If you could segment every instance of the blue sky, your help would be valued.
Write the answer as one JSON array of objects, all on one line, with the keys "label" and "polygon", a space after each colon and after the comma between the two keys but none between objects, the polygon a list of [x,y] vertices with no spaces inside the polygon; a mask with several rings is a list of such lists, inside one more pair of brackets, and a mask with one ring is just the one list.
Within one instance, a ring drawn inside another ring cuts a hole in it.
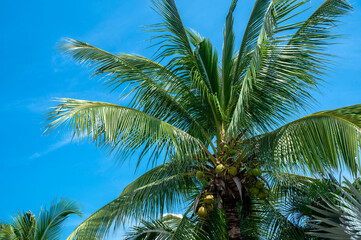
[{"label": "blue sky", "polygon": [[[88,71],[63,56],[55,49],[58,42],[64,37],[71,37],[91,44],[112,52],[136,53],[151,57],[153,50],[146,49],[149,45],[147,33],[142,32],[141,26],[157,22],[159,18],[150,7],[150,0],[127,1],[123,0],[90,0],[16,1],[4,0],[0,12],[0,49],[2,54],[0,72],[0,123],[3,129],[1,135],[0,180],[3,184],[0,200],[0,218],[7,220],[17,210],[31,210],[35,213],[43,203],[50,203],[54,197],[69,197],[80,202],[87,216],[118,196],[122,189],[144,170],[144,166],[134,175],[134,164],[130,161],[121,166],[114,165],[114,160],[88,142],[70,142],[70,137],[65,133],[53,134],[49,136],[42,135],[46,110],[56,104],[50,100],[56,97],[64,97],[120,103],[116,94],[109,94],[98,79],[90,79]],[[356,11],[343,19],[344,25],[336,29],[337,33],[346,34],[342,45],[331,46],[329,52],[338,55],[332,72],[324,78],[328,82],[321,88],[322,94],[316,94],[319,104],[313,110],[317,111],[361,103],[361,3],[356,0],[351,0]],[[191,27],[208,37],[221,49],[222,37],[222,29],[230,0],[177,0],[178,6],[186,27]],[[239,40],[255,1],[240,0],[236,12],[237,16],[235,25]],[[66,234],[80,222],[81,218],[72,218],[68,223],[66,229]],[[317,5],[322,1],[312,0],[309,5]]]}]

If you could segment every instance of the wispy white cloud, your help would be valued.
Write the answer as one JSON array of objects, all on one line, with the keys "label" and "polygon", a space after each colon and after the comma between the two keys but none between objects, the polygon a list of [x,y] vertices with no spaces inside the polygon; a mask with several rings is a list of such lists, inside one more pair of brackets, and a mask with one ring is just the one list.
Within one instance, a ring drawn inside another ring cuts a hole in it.
[{"label": "wispy white cloud", "polygon": [[183,218],[183,215],[181,214],[170,213],[167,213],[163,214],[163,218],[164,217],[169,215],[181,218]]},{"label": "wispy white cloud", "polygon": [[34,159],[42,157],[58,149],[71,143],[72,138],[69,134],[68,136],[66,136],[62,139],[57,142],[56,142],[53,144],[49,145],[46,149],[42,151],[36,152],[30,156],[30,159]]}]

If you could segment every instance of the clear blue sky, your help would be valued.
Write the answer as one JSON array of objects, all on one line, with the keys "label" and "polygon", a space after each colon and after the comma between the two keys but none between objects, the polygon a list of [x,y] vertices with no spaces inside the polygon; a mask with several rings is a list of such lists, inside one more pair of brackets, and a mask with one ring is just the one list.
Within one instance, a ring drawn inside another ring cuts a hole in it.
[{"label": "clear blue sky", "polygon": [[[0,12],[0,28],[1,32],[0,45],[1,54],[0,81],[1,144],[0,171],[1,192],[0,203],[0,217],[6,220],[18,210],[26,210],[30,209],[35,213],[43,203],[50,203],[55,196],[65,196],[77,200],[82,204],[86,216],[118,196],[124,187],[136,177],[133,170],[134,165],[128,162],[122,166],[116,166],[113,160],[91,143],[70,143],[68,135],[61,133],[56,136],[42,136],[46,108],[53,106],[52,97],[64,97],[105,101],[119,103],[116,94],[108,94],[98,79],[89,79],[89,72],[55,51],[56,44],[64,37],[71,37],[91,44],[112,52],[136,53],[150,57],[152,52],[148,49],[149,43],[145,41],[150,35],[141,31],[140,26],[157,22],[159,18],[150,7],[150,0],[127,1],[123,0],[61,0],[12,1],[4,0]],[[361,103],[361,3],[356,0],[351,0],[356,10],[353,14],[343,19],[345,25],[336,29],[337,33],[348,34],[341,45],[330,46],[330,52],[339,56],[334,67],[334,71],[324,78],[329,83],[321,88],[323,94],[316,95],[319,102],[314,111],[336,108]],[[177,0],[178,6],[186,27],[191,27],[208,37],[221,49],[222,29],[230,0]],[[254,0],[239,0],[235,25],[239,40],[253,6]],[[72,218],[66,229],[67,234],[80,222],[80,218]],[[318,5],[321,0],[312,0],[309,5]],[[143,166],[139,172],[145,171]]]}]

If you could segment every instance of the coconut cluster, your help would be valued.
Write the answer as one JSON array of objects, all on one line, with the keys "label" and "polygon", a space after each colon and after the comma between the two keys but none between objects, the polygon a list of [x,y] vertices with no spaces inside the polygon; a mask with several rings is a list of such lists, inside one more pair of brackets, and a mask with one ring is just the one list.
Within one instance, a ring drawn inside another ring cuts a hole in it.
[{"label": "coconut cluster", "polygon": [[222,164],[218,164],[216,167],[216,173],[219,175],[226,173],[227,173],[232,176],[236,176],[238,174],[238,170],[235,166],[231,166],[227,167]]},{"label": "coconut cluster", "polygon": [[209,213],[213,211],[214,207],[213,203],[214,201],[214,196],[210,194],[208,194],[202,199],[202,203],[200,207],[198,209],[197,213],[200,218],[205,219],[207,218]]},{"label": "coconut cluster", "polygon": [[[232,176],[236,176],[239,172],[241,169],[238,168],[240,167],[232,166],[231,164],[226,166],[224,164],[220,163],[219,163],[214,170],[215,170],[215,173],[219,176],[224,174],[228,174]],[[229,147],[226,144],[224,147],[225,151],[224,156],[223,154],[222,158],[224,161],[228,159],[229,157],[233,157],[239,153],[235,150],[228,150]],[[207,179],[206,173],[202,171],[197,171],[196,173],[196,177],[205,185],[207,185],[205,179]]]},{"label": "coconut cluster", "polygon": [[249,178],[248,185],[249,186],[248,191],[250,194],[258,197],[263,200],[267,198],[267,193],[265,187],[265,183],[260,178],[262,174],[262,172],[259,168],[255,167],[257,168],[252,168],[248,169],[247,173]]},{"label": "coconut cluster", "polygon": [[201,219],[206,219],[213,210],[214,206],[214,196],[217,195],[217,205],[220,206],[222,197],[230,197],[237,201],[246,199],[255,196],[261,199],[266,199],[268,194],[264,184],[268,182],[261,176],[262,172],[258,167],[257,156],[249,156],[245,150],[240,148],[238,150],[231,150],[229,146],[223,144],[221,151],[212,159],[205,159],[205,165],[201,166],[190,166],[194,169],[196,169],[195,175],[203,185],[201,193],[197,198],[194,207],[194,213],[198,215]]}]

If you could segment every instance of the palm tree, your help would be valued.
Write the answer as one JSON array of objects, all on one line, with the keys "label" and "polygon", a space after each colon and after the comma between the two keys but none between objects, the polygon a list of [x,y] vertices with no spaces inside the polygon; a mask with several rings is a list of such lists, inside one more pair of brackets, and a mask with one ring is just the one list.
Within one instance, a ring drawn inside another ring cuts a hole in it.
[{"label": "palm tree", "polygon": [[81,212],[79,206],[73,201],[62,199],[59,201],[54,201],[48,210],[45,208],[40,210],[38,217],[36,218],[34,214],[30,211],[23,213],[19,212],[15,215],[10,223],[0,222],[0,239],[7,240],[45,240],[49,239],[54,240],[60,239],[61,235],[61,229],[65,220],[72,214],[76,214],[80,216]]},{"label": "palm tree", "polygon": [[361,104],[311,114],[286,124],[286,120],[313,105],[315,101],[310,92],[318,88],[322,76],[329,67],[330,56],[327,52],[327,47],[337,36],[330,31],[339,24],[338,19],[351,11],[351,7],[346,0],[327,0],[304,20],[298,20],[309,12],[307,1],[295,0],[256,0],[240,46],[236,47],[233,15],[238,0],[233,0],[226,18],[223,47],[220,58],[211,41],[193,30],[184,28],[174,0],[154,0],[154,5],[164,22],[150,26],[157,49],[154,59],[136,55],[110,53],[80,41],[69,39],[61,45],[61,49],[75,60],[93,69],[95,76],[103,76],[105,83],[112,91],[121,90],[121,96],[130,96],[132,100],[129,107],[103,102],[61,98],[59,105],[49,112],[47,132],[66,127],[77,137],[86,138],[113,153],[121,163],[137,151],[139,165],[145,158],[151,166],[157,166],[157,160],[164,157],[164,162],[143,175],[128,186],[119,197],[99,210],[82,223],[69,238],[81,238],[85,233],[100,237],[106,235],[112,228],[131,219],[157,218],[166,210],[176,212],[186,206],[185,216],[197,215],[199,219],[207,222],[220,207],[225,216],[229,239],[242,239],[242,232],[252,217],[263,218],[258,213],[262,206],[268,206],[274,196],[273,186],[283,179],[274,180],[275,175],[296,179],[303,179],[301,175],[297,176],[289,173],[311,174],[345,167],[355,174],[359,157],[359,151],[361,123]]}]

